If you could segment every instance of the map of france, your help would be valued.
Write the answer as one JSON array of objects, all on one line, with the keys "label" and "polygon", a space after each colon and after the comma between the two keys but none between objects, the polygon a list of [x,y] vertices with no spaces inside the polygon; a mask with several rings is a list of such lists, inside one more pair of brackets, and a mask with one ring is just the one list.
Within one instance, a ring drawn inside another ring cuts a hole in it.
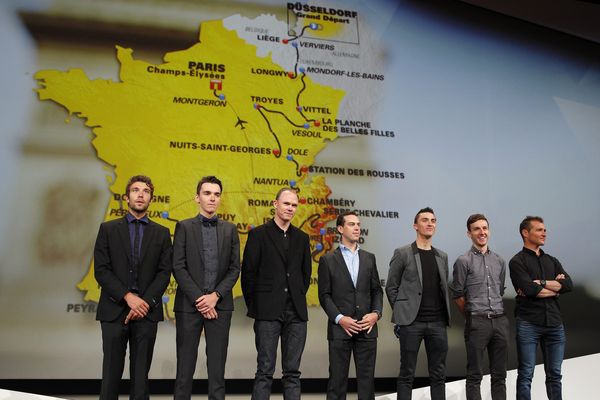
[{"label": "map of france", "polygon": [[[114,178],[108,181],[111,196],[105,216],[106,220],[123,216],[126,211],[121,195],[128,177],[139,173],[151,176],[157,188],[149,216],[173,231],[177,221],[197,215],[197,206],[193,200],[196,183],[203,175],[216,175],[224,181],[224,195],[218,216],[237,225],[243,250],[249,229],[272,218],[271,200],[281,186],[292,186],[298,190],[300,205],[293,223],[310,235],[313,254],[313,276],[315,276],[318,256],[332,247],[332,238],[323,227],[335,217],[326,201],[331,192],[322,176],[307,175],[316,155],[337,136],[334,129],[327,129],[327,125],[334,123],[344,94],[342,90],[315,83],[298,63],[298,50],[293,70],[285,71],[268,57],[258,57],[256,47],[239,38],[235,31],[225,29],[221,20],[202,23],[198,43],[185,50],[167,53],[163,64],[157,65],[134,59],[132,50],[117,46],[117,58],[120,64],[120,82],[100,79],[90,80],[82,69],[73,69],[66,72],[50,70],[39,71],[35,76],[40,86],[38,93],[40,100],[54,101],[84,120],[94,135],[92,142],[99,159],[111,167]],[[93,278],[93,262],[77,287],[84,292],[84,300],[97,302],[100,288]],[[172,316],[173,295],[176,284],[173,280],[163,299],[168,316]],[[289,37],[282,31],[281,45],[296,48],[300,35]],[[306,298],[312,306],[318,303],[316,285],[312,285]],[[324,25],[308,24],[302,29],[326,31]],[[234,290],[235,297],[241,295],[239,281]]]}]

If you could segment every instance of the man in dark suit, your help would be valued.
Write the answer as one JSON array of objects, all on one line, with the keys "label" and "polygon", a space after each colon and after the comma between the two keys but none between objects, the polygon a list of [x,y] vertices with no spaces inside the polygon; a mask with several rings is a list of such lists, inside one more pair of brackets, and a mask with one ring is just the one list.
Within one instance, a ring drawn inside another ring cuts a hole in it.
[{"label": "man in dark suit", "polygon": [[359,400],[374,400],[374,376],[377,346],[377,321],[381,318],[383,294],[374,255],[359,248],[358,242],[361,234],[359,217],[353,212],[348,212],[338,215],[336,227],[341,236],[340,246],[333,252],[320,257],[318,272],[318,288],[320,304],[328,316],[329,376],[327,395],[328,400],[346,400],[348,374],[351,354],[354,353]]},{"label": "man in dark suit", "polygon": [[416,242],[396,249],[390,263],[386,288],[386,293],[393,311],[392,321],[395,325],[394,332],[399,339],[401,360],[397,386],[397,400],[409,400],[412,396],[412,388],[419,349],[422,341],[425,341],[430,381],[431,400],[445,400],[445,364],[448,347],[446,327],[449,325],[450,313],[448,291],[448,261],[447,254],[431,245],[437,221],[433,210],[428,207],[419,210],[414,219],[413,227],[417,233]]},{"label": "man in dark suit", "polygon": [[243,295],[248,309],[248,316],[255,319],[254,326],[257,355],[257,367],[252,395],[252,399],[262,400],[270,397],[278,343],[281,337],[282,369],[282,383],[285,400],[300,399],[300,372],[299,368],[306,338],[308,315],[306,301],[306,293],[309,287],[312,268],[309,239],[308,235],[290,224],[298,205],[298,196],[292,188],[283,188],[278,192],[274,201],[275,214],[272,220],[250,231],[244,253],[241,279]]},{"label": "man in dark suit", "polygon": [[131,178],[127,184],[124,198],[127,202],[129,210],[125,217],[102,223],[96,241],[94,251],[94,263],[95,277],[101,288],[101,292],[96,319],[101,322],[103,349],[102,381],[100,399],[117,400],[119,392],[119,384],[123,373],[126,350],[128,342],[130,347],[130,372],[131,384],[130,399],[149,399],[148,374],[150,368],[157,331],[157,322],[163,320],[162,296],[170,280],[171,266],[171,241],[168,229],[147,219],[147,210],[152,200],[154,187],[149,177],[139,175]]},{"label": "man in dark suit", "polygon": [[224,375],[233,305],[232,289],[240,274],[239,238],[235,224],[219,220],[216,214],[221,199],[222,182],[212,175],[201,179],[197,186],[195,199],[199,206],[199,215],[177,223],[174,238],[173,263],[173,272],[178,285],[174,307],[176,319],[177,370],[174,395],[174,399],[191,399],[193,376],[195,370],[201,333],[205,331],[206,345],[208,385],[208,398],[212,400],[225,399],[225,380]]}]

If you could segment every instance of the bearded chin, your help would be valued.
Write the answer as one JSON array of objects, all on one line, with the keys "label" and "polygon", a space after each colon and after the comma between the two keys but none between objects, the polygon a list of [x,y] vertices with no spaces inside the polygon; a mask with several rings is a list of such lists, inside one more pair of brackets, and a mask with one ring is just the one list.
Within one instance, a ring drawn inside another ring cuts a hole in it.
[{"label": "bearded chin", "polygon": [[135,204],[131,204],[130,206],[129,204],[130,209],[139,213],[144,212],[146,212],[148,208],[148,206],[137,207]]}]

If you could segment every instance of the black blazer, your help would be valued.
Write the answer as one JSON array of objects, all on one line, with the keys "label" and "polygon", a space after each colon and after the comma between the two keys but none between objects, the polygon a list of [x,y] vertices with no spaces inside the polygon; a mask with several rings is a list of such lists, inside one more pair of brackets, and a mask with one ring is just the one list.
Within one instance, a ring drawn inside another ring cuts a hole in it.
[{"label": "black blazer", "polygon": [[309,287],[312,268],[309,239],[308,235],[299,229],[290,225],[287,232],[290,237],[290,246],[287,258],[279,238],[275,222],[272,220],[249,231],[248,238],[244,252],[241,276],[242,289],[249,317],[259,320],[277,320],[284,311],[288,289],[300,319],[307,321],[308,317],[306,301],[306,293]]},{"label": "black blazer", "polygon": [[[176,223],[173,248],[173,273],[178,284],[174,306],[174,312],[197,312],[194,301],[207,292],[203,289],[204,273],[204,267],[202,253],[202,222],[199,215]],[[214,290],[222,295],[215,308],[224,311],[230,311],[234,310],[232,290],[240,274],[240,245],[236,225],[219,219],[217,223],[218,267],[218,274]]]},{"label": "black blazer", "polygon": [[[131,262],[131,246],[127,219],[125,217],[102,223],[100,226],[94,249],[94,264],[95,278],[101,288],[101,293],[96,316],[97,321],[115,321],[128,307],[123,297],[129,291],[127,287]],[[141,298],[149,304],[150,308],[147,318],[153,321],[163,320],[162,296],[170,280],[172,247],[169,229],[150,220],[145,227],[141,246],[140,263],[138,271],[138,284]]]},{"label": "black blazer", "polygon": [[[364,315],[374,311],[382,312],[383,306],[383,292],[377,269],[375,256],[371,253],[359,249],[359,269],[356,288],[354,287],[351,276],[339,247],[335,251],[325,254],[320,258],[318,272],[318,288],[320,304],[328,316],[328,328],[327,335],[328,339],[348,339],[349,337],[340,325],[335,323],[335,318],[340,314],[351,317],[357,320],[362,319]],[[378,334],[376,324],[369,334],[364,333],[366,338],[376,338]]]}]

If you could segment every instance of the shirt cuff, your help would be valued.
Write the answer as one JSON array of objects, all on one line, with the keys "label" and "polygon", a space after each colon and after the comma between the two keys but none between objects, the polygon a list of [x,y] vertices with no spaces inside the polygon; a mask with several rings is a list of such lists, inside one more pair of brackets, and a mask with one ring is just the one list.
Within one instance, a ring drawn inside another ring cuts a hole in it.
[{"label": "shirt cuff", "polygon": [[343,316],[342,314],[338,314],[335,319],[335,323],[338,324],[339,324],[339,322]]}]

